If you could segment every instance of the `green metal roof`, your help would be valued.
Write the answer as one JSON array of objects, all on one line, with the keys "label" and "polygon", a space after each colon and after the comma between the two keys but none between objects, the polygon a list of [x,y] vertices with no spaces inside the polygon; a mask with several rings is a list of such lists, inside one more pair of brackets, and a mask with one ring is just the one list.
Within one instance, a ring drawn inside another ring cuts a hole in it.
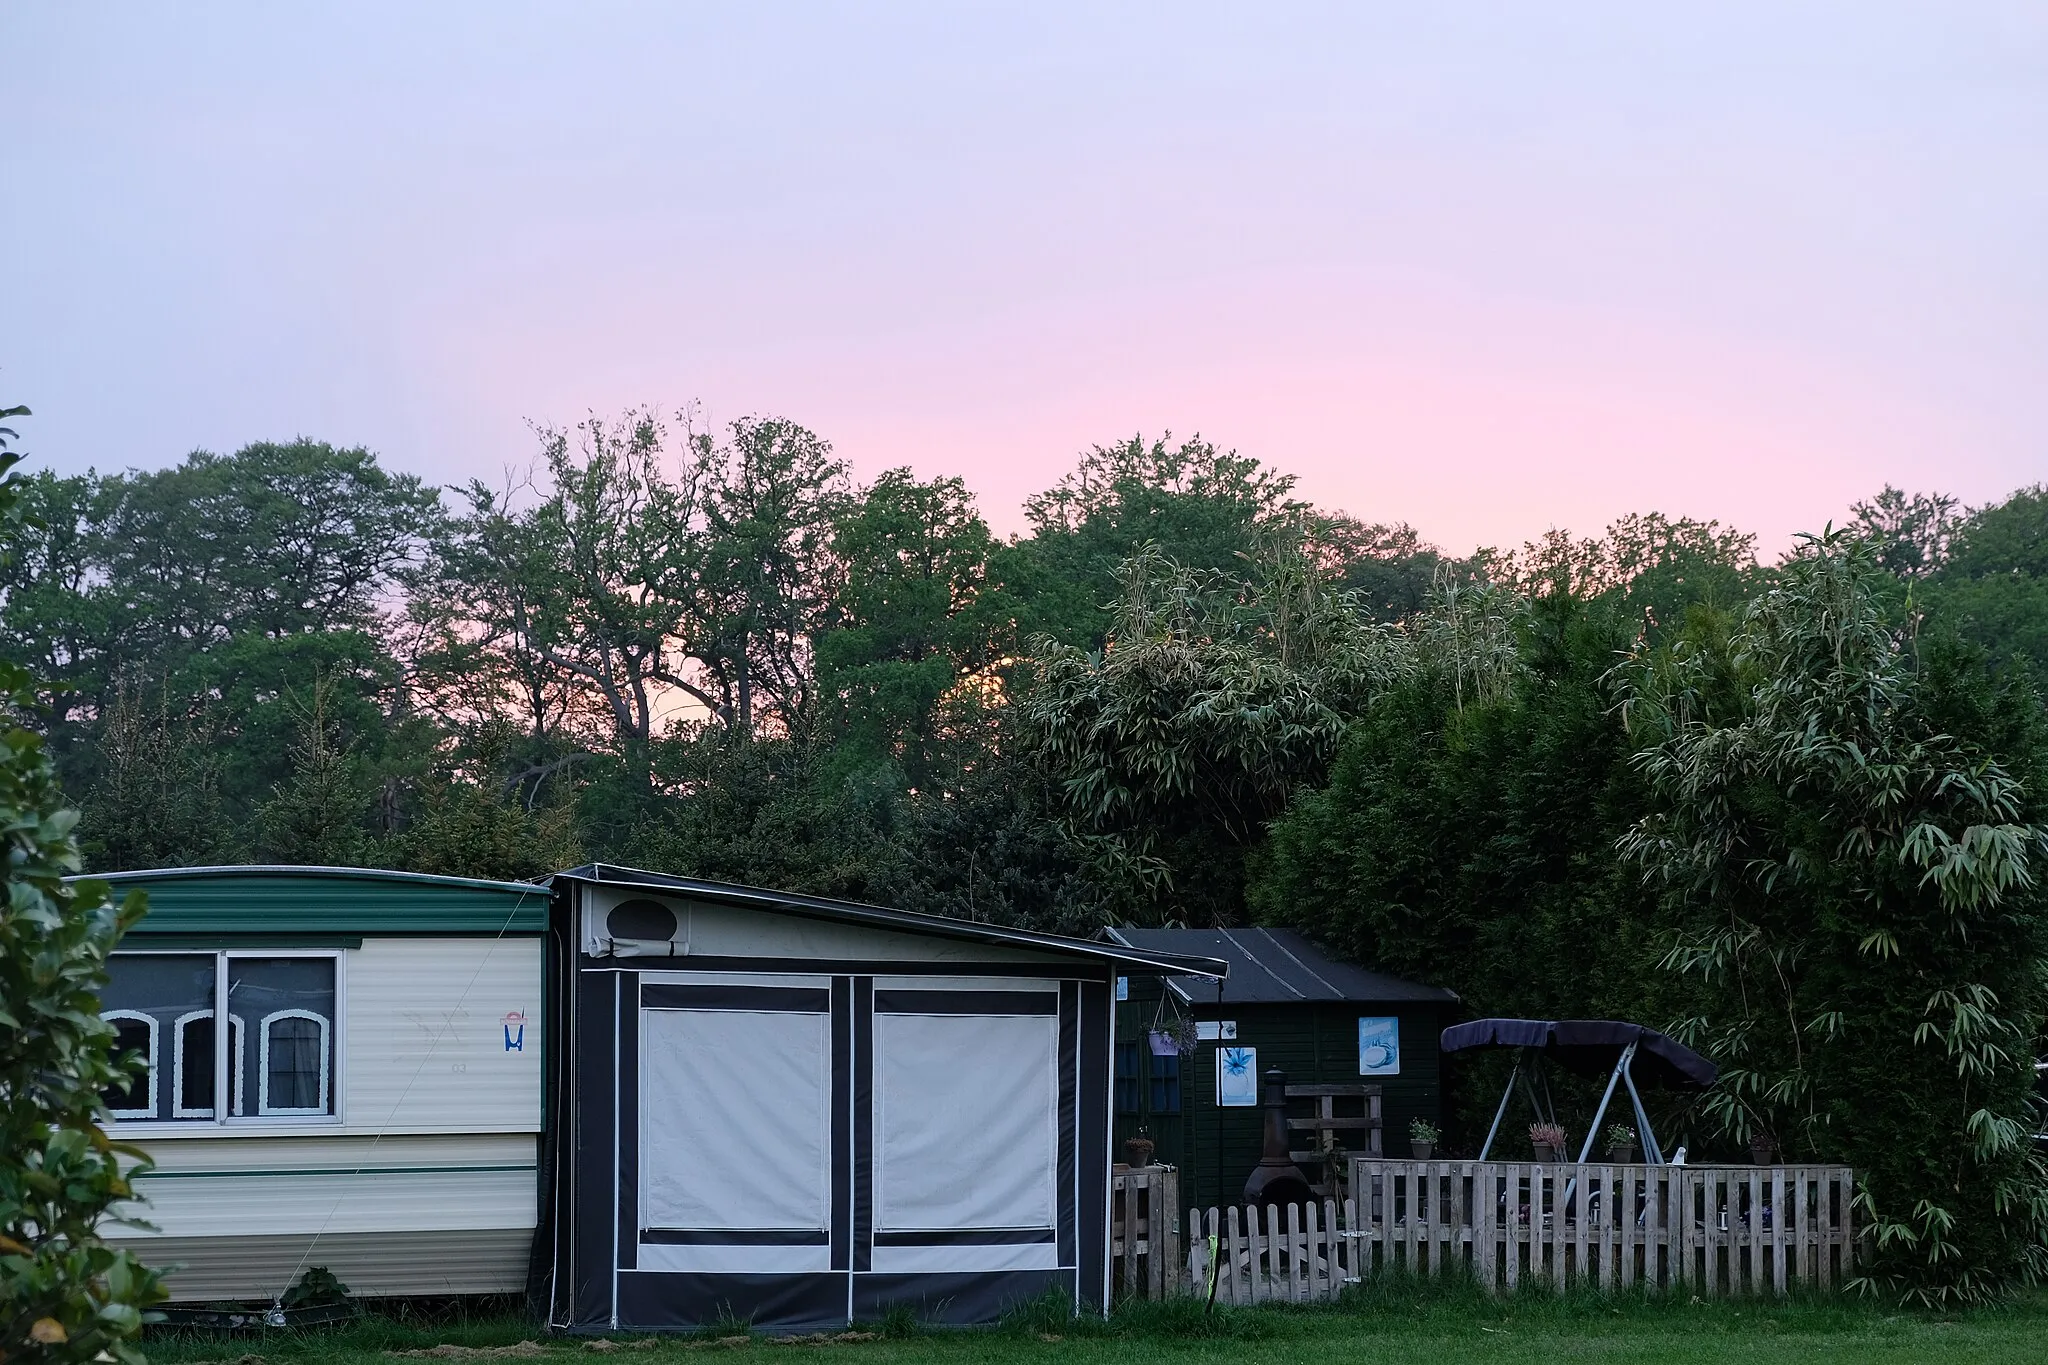
[{"label": "green metal roof", "polygon": [[149,912],[132,934],[227,935],[438,935],[538,933],[545,931],[550,892],[544,886],[369,869],[295,866],[225,866],[123,872],[75,879],[109,882],[117,895],[134,888],[148,892]]}]

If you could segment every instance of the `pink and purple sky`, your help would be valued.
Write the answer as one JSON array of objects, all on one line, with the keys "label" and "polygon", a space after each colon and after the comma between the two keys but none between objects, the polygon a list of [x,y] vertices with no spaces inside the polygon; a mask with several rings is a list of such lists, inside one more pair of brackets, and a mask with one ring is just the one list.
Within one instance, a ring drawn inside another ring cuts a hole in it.
[{"label": "pink and purple sky", "polygon": [[0,398],[36,409],[22,431],[33,461],[66,470],[166,465],[191,450],[303,435],[371,446],[391,465],[449,483],[531,461],[528,421],[701,399],[713,419],[775,411],[813,426],[864,476],[896,464],[965,477],[1000,530],[1085,447],[1140,431],[1196,432],[1298,474],[1307,497],[1373,520],[1405,519],[1454,552],[1652,509],[1737,523],[1775,549],[1889,482],[1984,502],[2048,477],[2048,5],[2012,4],[1059,5],[455,3],[84,5],[14,0],[0,14],[5,55]]}]

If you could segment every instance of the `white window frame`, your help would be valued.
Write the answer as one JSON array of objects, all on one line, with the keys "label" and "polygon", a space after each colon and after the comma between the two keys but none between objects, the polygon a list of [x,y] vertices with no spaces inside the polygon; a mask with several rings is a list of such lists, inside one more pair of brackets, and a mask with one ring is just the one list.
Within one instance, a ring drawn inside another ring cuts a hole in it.
[{"label": "white window frame", "polygon": [[[221,1047],[215,1009],[188,1011],[176,1017],[172,1024],[173,1077],[170,1098],[173,1119],[212,1119],[216,1121],[222,1101]],[[182,1102],[185,1059],[185,1028],[188,1023],[202,1019],[216,1019],[215,1059],[215,1091],[212,1104],[202,1107],[187,1107]],[[245,1095],[241,1077],[245,1054],[242,1021],[230,1015],[228,1033],[231,1043],[232,1063],[226,1083],[231,1095],[229,1109],[232,1116],[240,1117],[244,1111]]]},{"label": "white window frame", "polygon": [[147,1107],[138,1109],[109,1108],[110,1115],[117,1120],[149,1120],[157,1117],[160,1078],[159,1067],[159,1022],[154,1016],[135,1010],[118,1009],[101,1014],[101,1018],[111,1023],[115,1021],[135,1021],[143,1023],[148,1028],[146,1081]]},{"label": "white window frame", "polygon": [[[155,1110],[148,1117],[115,1117],[122,1130],[163,1136],[240,1135],[284,1128],[333,1127],[345,1124],[346,1085],[346,948],[171,948],[119,949],[119,956],[213,956],[215,970],[214,1007],[223,1007],[229,999],[230,959],[319,958],[333,963],[334,1005],[323,1047],[324,1097],[331,1112],[285,1110],[254,1114],[246,1112],[246,1044],[243,1020],[227,1008],[229,1027],[224,1035],[216,1028],[214,1105],[210,1108],[186,1108],[179,1105],[182,1077],[182,1023],[214,1013],[213,1008],[185,1012],[173,1023],[169,1051],[172,1090],[166,1115],[160,1089],[151,1091]],[[159,1086],[165,1045],[159,1042],[153,1080]],[[140,1011],[117,1010],[112,1013],[127,1016]]]},{"label": "white window frame", "polygon": [[[330,1052],[333,1025],[325,1016],[310,1010],[296,1008],[277,1011],[263,1017],[259,1024],[258,1060],[259,1116],[327,1116],[331,1097]],[[319,1028],[319,1104],[313,1108],[272,1106],[270,1102],[268,1086],[272,1026],[279,1021],[299,1019],[315,1022]]]}]

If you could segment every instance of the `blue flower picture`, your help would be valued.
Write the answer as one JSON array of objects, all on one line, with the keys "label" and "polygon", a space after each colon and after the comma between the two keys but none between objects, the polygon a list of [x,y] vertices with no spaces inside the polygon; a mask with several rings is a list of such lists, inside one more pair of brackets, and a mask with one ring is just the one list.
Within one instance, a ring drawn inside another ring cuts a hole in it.
[{"label": "blue flower picture", "polygon": [[1256,1049],[1251,1047],[1228,1046],[1218,1048],[1216,1054],[1216,1102],[1219,1107],[1256,1107],[1259,1102]]}]

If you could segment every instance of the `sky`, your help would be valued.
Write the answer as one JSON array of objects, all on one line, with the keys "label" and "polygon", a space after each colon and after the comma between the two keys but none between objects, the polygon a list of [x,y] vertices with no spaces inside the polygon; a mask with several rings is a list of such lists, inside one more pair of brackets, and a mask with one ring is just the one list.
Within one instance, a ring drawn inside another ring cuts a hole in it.
[{"label": "sky", "polygon": [[535,457],[530,423],[698,402],[713,421],[770,412],[811,426],[863,477],[893,466],[965,478],[998,531],[1024,529],[1020,506],[1092,445],[1139,433],[1199,434],[1299,476],[1302,495],[1369,520],[1404,520],[1453,552],[1650,510],[1732,522],[1778,548],[1888,483],[1986,502],[2048,476],[2048,6],[2021,4],[953,4],[415,3],[96,5],[10,0],[0,12],[7,99],[0,107],[0,402],[34,408],[18,426],[33,466],[120,469],[297,435],[362,446],[437,483],[503,479]]}]

